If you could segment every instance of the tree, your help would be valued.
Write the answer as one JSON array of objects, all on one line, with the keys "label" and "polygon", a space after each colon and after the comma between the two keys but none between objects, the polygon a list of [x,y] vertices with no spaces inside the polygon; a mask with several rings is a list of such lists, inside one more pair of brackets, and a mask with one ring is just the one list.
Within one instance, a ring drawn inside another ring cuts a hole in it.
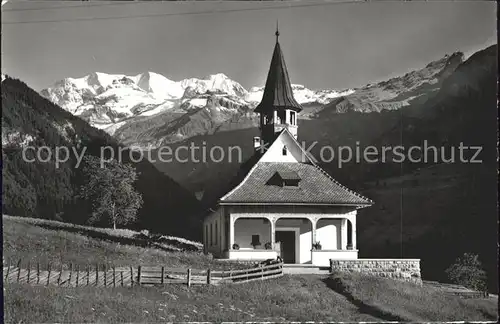
[{"label": "tree", "polygon": [[136,191],[134,187],[134,183],[137,179],[137,174],[133,166],[119,163],[115,160],[104,163],[104,167],[101,167],[101,160],[94,156],[85,156],[83,170],[85,180],[77,197],[91,202],[92,206],[92,215],[88,221],[91,224],[101,221],[105,221],[116,229],[117,225],[124,225],[136,221],[137,213],[143,202],[141,194]]},{"label": "tree", "polygon": [[464,253],[462,256],[457,258],[454,264],[452,264],[449,268],[445,270],[448,276],[449,280],[453,282],[475,290],[482,291],[486,291],[486,272],[482,269],[482,265],[479,260],[478,255],[470,253]]}]

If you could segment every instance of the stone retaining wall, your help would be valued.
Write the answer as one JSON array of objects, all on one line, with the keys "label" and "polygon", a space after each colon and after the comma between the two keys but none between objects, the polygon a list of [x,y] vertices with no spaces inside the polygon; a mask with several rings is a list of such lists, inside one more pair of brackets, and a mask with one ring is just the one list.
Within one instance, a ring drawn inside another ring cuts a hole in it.
[{"label": "stone retaining wall", "polygon": [[339,271],[344,272],[355,272],[382,277],[412,282],[419,284],[422,284],[420,269],[420,259],[368,259],[346,260],[340,260],[330,259],[330,271],[335,272]]}]

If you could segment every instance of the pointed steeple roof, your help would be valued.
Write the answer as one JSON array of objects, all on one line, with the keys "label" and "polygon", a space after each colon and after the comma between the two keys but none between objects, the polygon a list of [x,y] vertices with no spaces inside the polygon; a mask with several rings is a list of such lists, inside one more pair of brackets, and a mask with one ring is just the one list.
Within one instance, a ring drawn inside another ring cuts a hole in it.
[{"label": "pointed steeple roof", "polygon": [[267,78],[262,99],[259,105],[255,108],[254,112],[261,113],[270,110],[274,110],[274,108],[282,108],[291,109],[297,111],[301,111],[302,107],[294,98],[291,84],[285,62],[280,46],[278,38],[279,36],[279,30],[277,29],[275,34],[276,36],[276,43],[273,54],[270,67]]}]

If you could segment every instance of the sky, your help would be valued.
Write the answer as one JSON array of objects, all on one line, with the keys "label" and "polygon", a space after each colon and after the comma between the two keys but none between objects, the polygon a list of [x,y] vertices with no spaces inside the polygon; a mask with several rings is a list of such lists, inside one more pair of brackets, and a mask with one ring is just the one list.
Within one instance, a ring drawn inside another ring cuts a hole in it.
[{"label": "sky", "polygon": [[311,89],[346,89],[393,77],[424,66],[430,62],[457,51],[462,51],[469,55],[496,42],[496,2],[476,1],[385,1],[334,3],[340,1],[240,2],[54,2],[21,2],[13,0],[2,6],[2,73],[21,79],[36,90],[41,90],[66,77],[80,77],[96,72],[134,75],[148,71],[156,72],[176,81],[191,77],[202,77],[210,74],[223,73],[247,88],[264,85],[274,46],[276,21],[279,21],[280,41],[292,83],[302,84]]}]

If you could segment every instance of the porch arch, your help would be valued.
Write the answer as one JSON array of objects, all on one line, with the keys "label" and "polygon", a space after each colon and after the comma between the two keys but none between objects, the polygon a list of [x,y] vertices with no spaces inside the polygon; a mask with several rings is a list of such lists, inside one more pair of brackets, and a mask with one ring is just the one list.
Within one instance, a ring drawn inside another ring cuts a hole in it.
[{"label": "porch arch", "polygon": [[355,223],[353,223],[353,221],[349,219],[347,219],[347,244],[346,249],[350,250],[354,249],[353,250],[357,249],[356,244],[356,230]]},{"label": "porch arch", "polygon": [[315,240],[320,243],[323,250],[342,250],[342,226],[343,218],[326,218],[319,218],[316,223]]},{"label": "porch arch", "polygon": [[[231,245],[231,240],[227,240],[229,244],[228,249],[233,249],[232,245],[237,244],[241,250],[265,249],[265,243],[271,243],[272,233],[272,223],[270,219],[266,217],[238,217],[233,222],[234,243]],[[252,245],[256,243],[261,243],[258,245]]]}]

